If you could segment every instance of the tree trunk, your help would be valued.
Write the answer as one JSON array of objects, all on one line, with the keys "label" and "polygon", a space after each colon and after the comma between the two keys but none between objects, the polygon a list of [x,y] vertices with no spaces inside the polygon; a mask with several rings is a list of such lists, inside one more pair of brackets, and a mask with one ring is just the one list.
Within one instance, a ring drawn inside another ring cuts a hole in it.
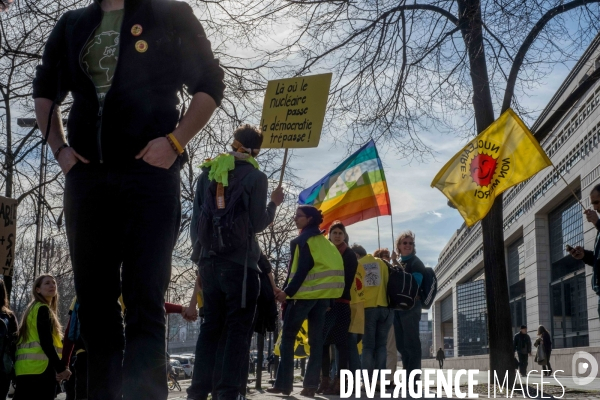
[{"label": "tree trunk", "polygon": [[[4,163],[6,170],[6,183],[4,196],[8,198],[13,198],[14,167],[14,158],[12,150],[12,125],[11,118],[12,118],[9,100],[9,93],[7,92],[4,99],[6,114],[6,150]],[[3,278],[6,290],[8,301],[10,302],[11,293],[13,284],[12,276],[4,276]]]},{"label": "tree trunk", "polygon": [[[484,261],[490,365],[491,370],[503,378],[508,371],[510,383],[514,381],[515,372],[513,360],[512,335],[510,310],[507,279],[504,250],[502,196],[498,195],[492,208],[482,222]],[[482,30],[481,5],[479,0],[458,0],[460,18],[459,22],[462,34],[469,54],[470,70],[473,87],[473,102],[477,131],[479,134],[495,121],[487,69]]]}]

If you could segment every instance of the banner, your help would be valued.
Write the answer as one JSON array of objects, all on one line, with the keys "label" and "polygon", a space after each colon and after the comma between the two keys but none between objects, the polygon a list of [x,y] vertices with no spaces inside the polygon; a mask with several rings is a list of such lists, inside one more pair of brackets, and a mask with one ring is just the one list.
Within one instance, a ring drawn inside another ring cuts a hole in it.
[{"label": "banner", "polygon": [[485,130],[469,143],[446,164],[432,181],[431,186],[439,189],[452,203],[463,217],[467,225],[471,226],[486,216],[491,208],[497,195],[511,187],[531,177],[541,170],[552,164],[542,148],[522,121],[510,108]]},{"label": "banner", "polygon": [[323,125],[332,73],[270,81],[266,90],[260,126],[264,137],[262,148],[309,148],[318,146]]},{"label": "banner", "polygon": [[16,237],[17,200],[0,196],[0,264],[4,276],[13,276],[14,258],[14,253]]}]

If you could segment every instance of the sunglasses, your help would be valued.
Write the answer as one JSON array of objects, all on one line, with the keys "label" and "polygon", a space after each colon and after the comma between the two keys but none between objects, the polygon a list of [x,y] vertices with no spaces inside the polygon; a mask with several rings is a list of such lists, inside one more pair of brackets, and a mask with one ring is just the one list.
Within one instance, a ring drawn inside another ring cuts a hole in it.
[{"label": "sunglasses", "polygon": [[402,242],[403,245],[414,245],[414,242]]}]

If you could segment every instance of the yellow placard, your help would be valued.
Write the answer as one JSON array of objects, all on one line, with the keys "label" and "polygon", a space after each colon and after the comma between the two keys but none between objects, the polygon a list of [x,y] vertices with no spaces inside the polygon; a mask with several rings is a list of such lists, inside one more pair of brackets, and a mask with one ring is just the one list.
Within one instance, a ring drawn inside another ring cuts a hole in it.
[{"label": "yellow placard", "polygon": [[2,269],[2,274],[5,276],[13,276],[14,254],[16,238],[16,232],[17,200],[12,199],[0,196],[0,266]]},{"label": "yellow placard", "polygon": [[309,148],[318,146],[323,125],[332,74],[328,73],[318,75],[269,81],[266,92],[263,107],[261,122],[261,127],[264,138],[261,148]]}]

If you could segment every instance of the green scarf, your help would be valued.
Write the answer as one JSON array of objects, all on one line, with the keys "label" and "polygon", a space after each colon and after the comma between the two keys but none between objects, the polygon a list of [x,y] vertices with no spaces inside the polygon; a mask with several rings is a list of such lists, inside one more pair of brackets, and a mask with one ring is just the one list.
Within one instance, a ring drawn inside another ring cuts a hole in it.
[{"label": "green scarf", "polygon": [[[248,157],[237,157],[232,154],[224,153],[213,159],[204,162],[200,167],[209,169],[209,175],[208,177],[210,181],[215,181],[222,184],[224,187],[228,186],[228,173],[235,168],[235,161],[236,159],[245,161],[250,163],[258,170],[259,166],[255,159],[250,155],[244,154],[243,155]],[[243,153],[234,153],[238,155]]]}]

